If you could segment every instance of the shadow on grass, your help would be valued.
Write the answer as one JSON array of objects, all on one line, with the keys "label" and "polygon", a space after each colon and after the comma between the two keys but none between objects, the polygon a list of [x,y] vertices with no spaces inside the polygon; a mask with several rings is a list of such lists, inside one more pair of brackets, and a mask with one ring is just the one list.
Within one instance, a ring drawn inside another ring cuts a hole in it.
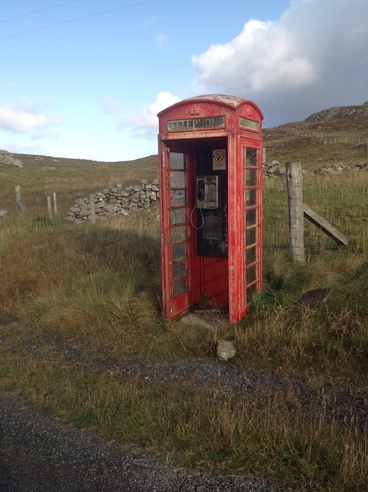
[{"label": "shadow on grass", "polygon": [[159,238],[144,234],[137,234],[135,231],[104,228],[87,228],[78,232],[77,239],[83,253],[94,257],[98,264],[110,270],[121,273],[126,276],[134,280],[137,291],[144,290],[149,296],[152,301],[157,305],[157,296],[161,286],[160,253],[160,243]]}]

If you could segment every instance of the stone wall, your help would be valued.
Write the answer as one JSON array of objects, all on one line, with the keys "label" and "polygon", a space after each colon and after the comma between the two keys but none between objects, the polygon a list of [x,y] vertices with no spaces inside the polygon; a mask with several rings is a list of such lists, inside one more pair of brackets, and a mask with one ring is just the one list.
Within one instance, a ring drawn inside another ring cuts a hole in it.
[{"label": "stone wall", "polygon": [[126,215],[137,210],[150,208],[153,203],[159,201],[159,181],[155,178],[150,184],[146,179],[142,179],[139,185],[124,187],[120,185],[112,186],[87,197],[77,199],[74,205],[68,212],[66,219],[70,221],[81,222],[90,218],[91,212],[91,205],[90,201],[92,196],[95,207],[95,215],[97,219],[103,217],[110,217],[118,215]]},{"label": "stone wall", "polygon": [[[334,164],[328,167],[320,168],[316,170],[302,170],[303,177],[304,176],[325,175],[338,174],[349,171],[352,172],[368,172],[368,162],[359,162],[353,166],[347,165],[340,166],[336,164]],[[266,164],[263,166],[264,178],[276,178],[282,176],[284,176],[286,172],[286,168],[277,161],[275,160],[270,164]]]},{"label": "stone wall", "polygon": [[[120,185],[110,187],[92,195],[95,206],[95,212],[96,218],[101,217],[110,217],[118,215],[126,215],[137,210],[150,208],[152,204],[159,200],[159,183],[158,178],[149,183],[146,179],[142,179],[139,185],[124,187]],[[329,167],[321,168],[314,171],[302,170],[303,176],[325,175],[338,174],[345,172],[368,172],[368,162],[363,163],[358,163],[354,166],[343,166],[333,165]],[[90,198],[86,197],[77,199],[74,205],[68,212],[66,220],[80,222],[90,219],[91,211]],[[273,179],[285,176],[285,166],[281,165],[278,161],[273,161],[272,163],[263,165],[263,174],[265,179]]]}]

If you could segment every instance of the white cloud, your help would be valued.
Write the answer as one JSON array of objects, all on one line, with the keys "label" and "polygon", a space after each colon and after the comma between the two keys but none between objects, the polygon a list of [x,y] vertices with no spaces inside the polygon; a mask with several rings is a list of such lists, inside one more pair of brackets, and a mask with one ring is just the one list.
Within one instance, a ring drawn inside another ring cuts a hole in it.
[{"label": "white cloud", "polygon": [[251,20],[245,24],[243,32],[232,41],[224,45],[211,46],[206,52],[198,57],[193,57],[193,62],[199,70],[202,83],[208,81],[222,89],[231,85],[238,92],[247,88],[249,92],[256,93],[276,87],[298,87],[309,84],[315,77],[313,66],[306,56],[298,52],[290,32],[276,23]]},{"label": "white cloud", "polygon": [[135,119],[134,117],[133,123],[135,126],[139,126],[147,128],[158,128],[158,121],[157,114],[164,109],[180,101],[180,98],[171,94],[170,92],[160,92],[157,96],[156,100],[150,105],[146,109],[142,109]]},{"label": "white cloud", "polygon": [[153,129],[157,132],[158,126],[158,121],[157,114],[162,110],[180,101],[178,97],[173,95],[169,92],[160,92],[157,96],[156,100],[146,108],[141,109],[136,116],[130,119],[120,120],[116,128],[119,132],[131,126],[135,135],[141,135],[147,137],[148,134],[151,134]]},{"label": "white cloud", "polygon": [[27,134],[35,138],[44,138],[55,137],[55,133],[51,129],[56,126],[60,125],[63,121],[63,118],[59,115],[47,116],[40,111],[37,106],[37,102],[23,97],[17,104],[11,105],[5,105],[0,108],[0,129],[16,134]]},{"label": "white cloud", "polygon": [[367,99],[368,75],[367,67],[368,59],[367,49],[368,41],[368,31],[366,27],[368,15],[368,0],[297,0],[292,5],[278,21],[263,22],[253,19],[246,22],[241,33],[228,43],[212,45],[204,53],[192,57],[192,61],[198,72],[196,84],[205,88],[206,92],[218,92],[231,94],[253,100],[272,121],[286,122],[290,118],[302,118],[315,111],[332,105],[361,104]]}]

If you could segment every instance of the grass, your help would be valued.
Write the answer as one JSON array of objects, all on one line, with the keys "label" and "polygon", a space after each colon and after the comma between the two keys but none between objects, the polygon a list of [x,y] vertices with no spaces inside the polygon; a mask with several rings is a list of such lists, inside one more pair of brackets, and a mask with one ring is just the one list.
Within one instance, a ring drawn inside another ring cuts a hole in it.
[{"label": "grass", "polygon": [[[368,157],[366,141],[367,137],[366,124],[360,130],[352,131],[354,127],[354,122],[349,123],[345,128],[342,121],[336,129],[329,121],[329,127],[324,129],[322,124],[322,139],[318,136],[314,136],[300,135],[296,133],[291,133],[284,129],[264,129],[264,144],[266,151],[267,162],[271,163],[274,159],[282,163],[296,161],[301,161],[304,169],[315,170],[335,164],[355,166],[359,162],[368,162]],[[316,131],[315,124],[307,123],[300,123],[296,124],[290,124],[301,131]],[[349,140],[348,142],[328,143],[330,139],[336,137],[346,137],[354,140],[354,144]],[[358,144],[360,138],[362,143]]]},{"label": "grass", "polygon": [[[15,321],[0,328],[0,391],[4,394],[15,393],[68,422],[88,427],[109,439],[119,439],[123,445],[140,444],[161,457],[170,457],[182,465],[226,474],[243,473],[281,480],[296,490],[368,490],[368,434],[364,416],[368,394],[368,315],[367,208],[368,172],[305,178],[303,186],[305,202],[349,238],[349,247],[341,248],[309,223],[305,223],[306,265],[292,265],[289,260],[286,185],[283,179],[266,181],[264,193],[264,290],[255,296],[250,313],[242,323],[213,332],[163,320],[160,314],[160,253],[157,211],[146,211],[93,226],[71,224],[59,218],[48,218],[40,206],[26,216],[12,212],[10,218],[0,222],[0,321]],[[174,379],[161,377],[160,367],[166,367],[170,374],[177,365],[213,361],[216,341],[221,338],[234,340],[238,356],[228,365],[235,371],[261,375],[254,391],[233,393],[219,383],[199,385],[197,373]],[[75,162],[65,169],[61,165],[50,182],[43,180],[39,164],[29,156],[27,173],[2,166],[4,196],[11,200],[13,184],[20,184],[30,197],[36,197],[38,186],[46,193],[64,188],[70,177],[70,198],[74,193],[89,194],[84,178],[78,177],[87,163]],[[90,167],[91,180],[88,185],[100,189],[112,182],[132,183],[132,163],[123,166]],[[331,287],[333,292],[322,305],[300,309],[294,304],[306,290]],[[146,170],[134,168],[140,177],[147,177]]]},{"label": "grass", "polygon": [[[366,188],[365,175],[350,174],[341,185],[341,176],[305,181],[304,191],[309,203],[351,239],[351,247],[340,249],[317,229],[305,229],[309,254],[306,265],[291,265],[288,258],[287,217],[283,179],[266,183],[264,202],[265,206],[264,291],[255,298],[250,315],[239,325],[214,333],[165,321],[160,316],[159,236],[156,214],[145,212],[94,227],[72,225],[61,220],[19,215],[1,223],[1,244],[0,295],[2,320],[21,319],[18,323],[2,327],[0,351],[1,355],[1,392],[20,392],[26,398],[71,422],[89,427],[107,437],[140,444],[160,455],[170,455],[181,464],[220,473],[253,473],[273,479],[279,478],[296,487],[303,484],[317,490],[364,490],[368,482],[367,430],[346,408],[347,421],[341,427],[334,404],[335,389],[342,384],[360,399],[367,396],[368,314],[365,299],[368,283],[365,235],[360,233],[366,212],[364,202],[359,196]],[[216,341],[220,337],[233,338],[238,354],[234,363],[241,370],[254,370],[301,377],[312,398],[320,402],[318,412],[305,413],[295,382],[287,382],[276,392],[261,382],[255,396],[246,399],[230,394],[225,399],[222,387],[199,388],[189,380],[177,382],[150,380],[120,370],[123,366],[133,368],[140,364],[208,360]],[[311,309],[296,309],[295,302],[305,290],[327,286],[333,288],[333,294],[324,305]],[[351,216],[342,213],[347,208]]]},{"label": "grass", "polygon": [[142,177],[151,180],[157,177],[157,156],[151,156],[133,161],[115,162],[100,162],[75,159],[44,157],[40,161],[37,156],[22,154],[12,154],[24,163],[23,169],[0,163],[1,183],[0,181],[1,207],[12,212],[16,210],[15,201],[15,185],[21,187],[23,201],[29,210],[42,214],[47,210],[47,196],[53,196],[54,191],[57,195],[58,207],[60,215],[65,214],[77,198],[87,196],[91,193],[118,184],[125,186],[136,184]]}]

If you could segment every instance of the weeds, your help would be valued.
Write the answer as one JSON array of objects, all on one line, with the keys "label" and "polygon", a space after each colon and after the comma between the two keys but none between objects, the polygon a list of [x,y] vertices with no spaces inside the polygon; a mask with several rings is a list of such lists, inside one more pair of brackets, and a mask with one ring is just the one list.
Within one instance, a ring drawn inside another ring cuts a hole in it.
[{"label": "weeds", "polygon": [[[366,231],[362,226],[366,217],[366,203],[361,197],[368,178],[352,175],[341,185],[340,176],[322,182],[313,180],[305,183],[306,202],[350,238],[351,246],[340,250],[317,229],[306,226],[307,261],[305,265],[291,265],[288,254],[287,213],[282,180],[271,182],[265,188],[264,290],[255,295],[249,316],[241,324],[211,333],[206,330],[163,320],[160,314],[160,262],[158,224],[153,213],[144,213],[96,226],[75,226],[56,219],[19,215],[0,223],[0,294],[1,320],[20,319],[18,323],[0,327],[1,387],[3,392],[17,391],[39,405],[59,414],[68,421],[91,427],[108,437],[141,444],[154,451],[172,455],[181,463],[222,473],[252,473],[285,480],[296,487],[303,486],[316,490],[366,490],[368,485],[367,466],[367,429],[363,411],[368,387],[368,313],[366,294],[368,288]],[[219,384],[197,385],[196,380],[180,378],[175,382],[129,375],[124,369],[138,366],[146,361],[178,363],[212,359],[216,341],[222,337],[231,338],[238,349],[234,364],[240,373],[254,370],[284,378],[282,388],[261,382],[256,392],[237,395]],[[308,290],[327,287],[334,289],[325,303],[309,307],[298,307],[297,300]]]}]

